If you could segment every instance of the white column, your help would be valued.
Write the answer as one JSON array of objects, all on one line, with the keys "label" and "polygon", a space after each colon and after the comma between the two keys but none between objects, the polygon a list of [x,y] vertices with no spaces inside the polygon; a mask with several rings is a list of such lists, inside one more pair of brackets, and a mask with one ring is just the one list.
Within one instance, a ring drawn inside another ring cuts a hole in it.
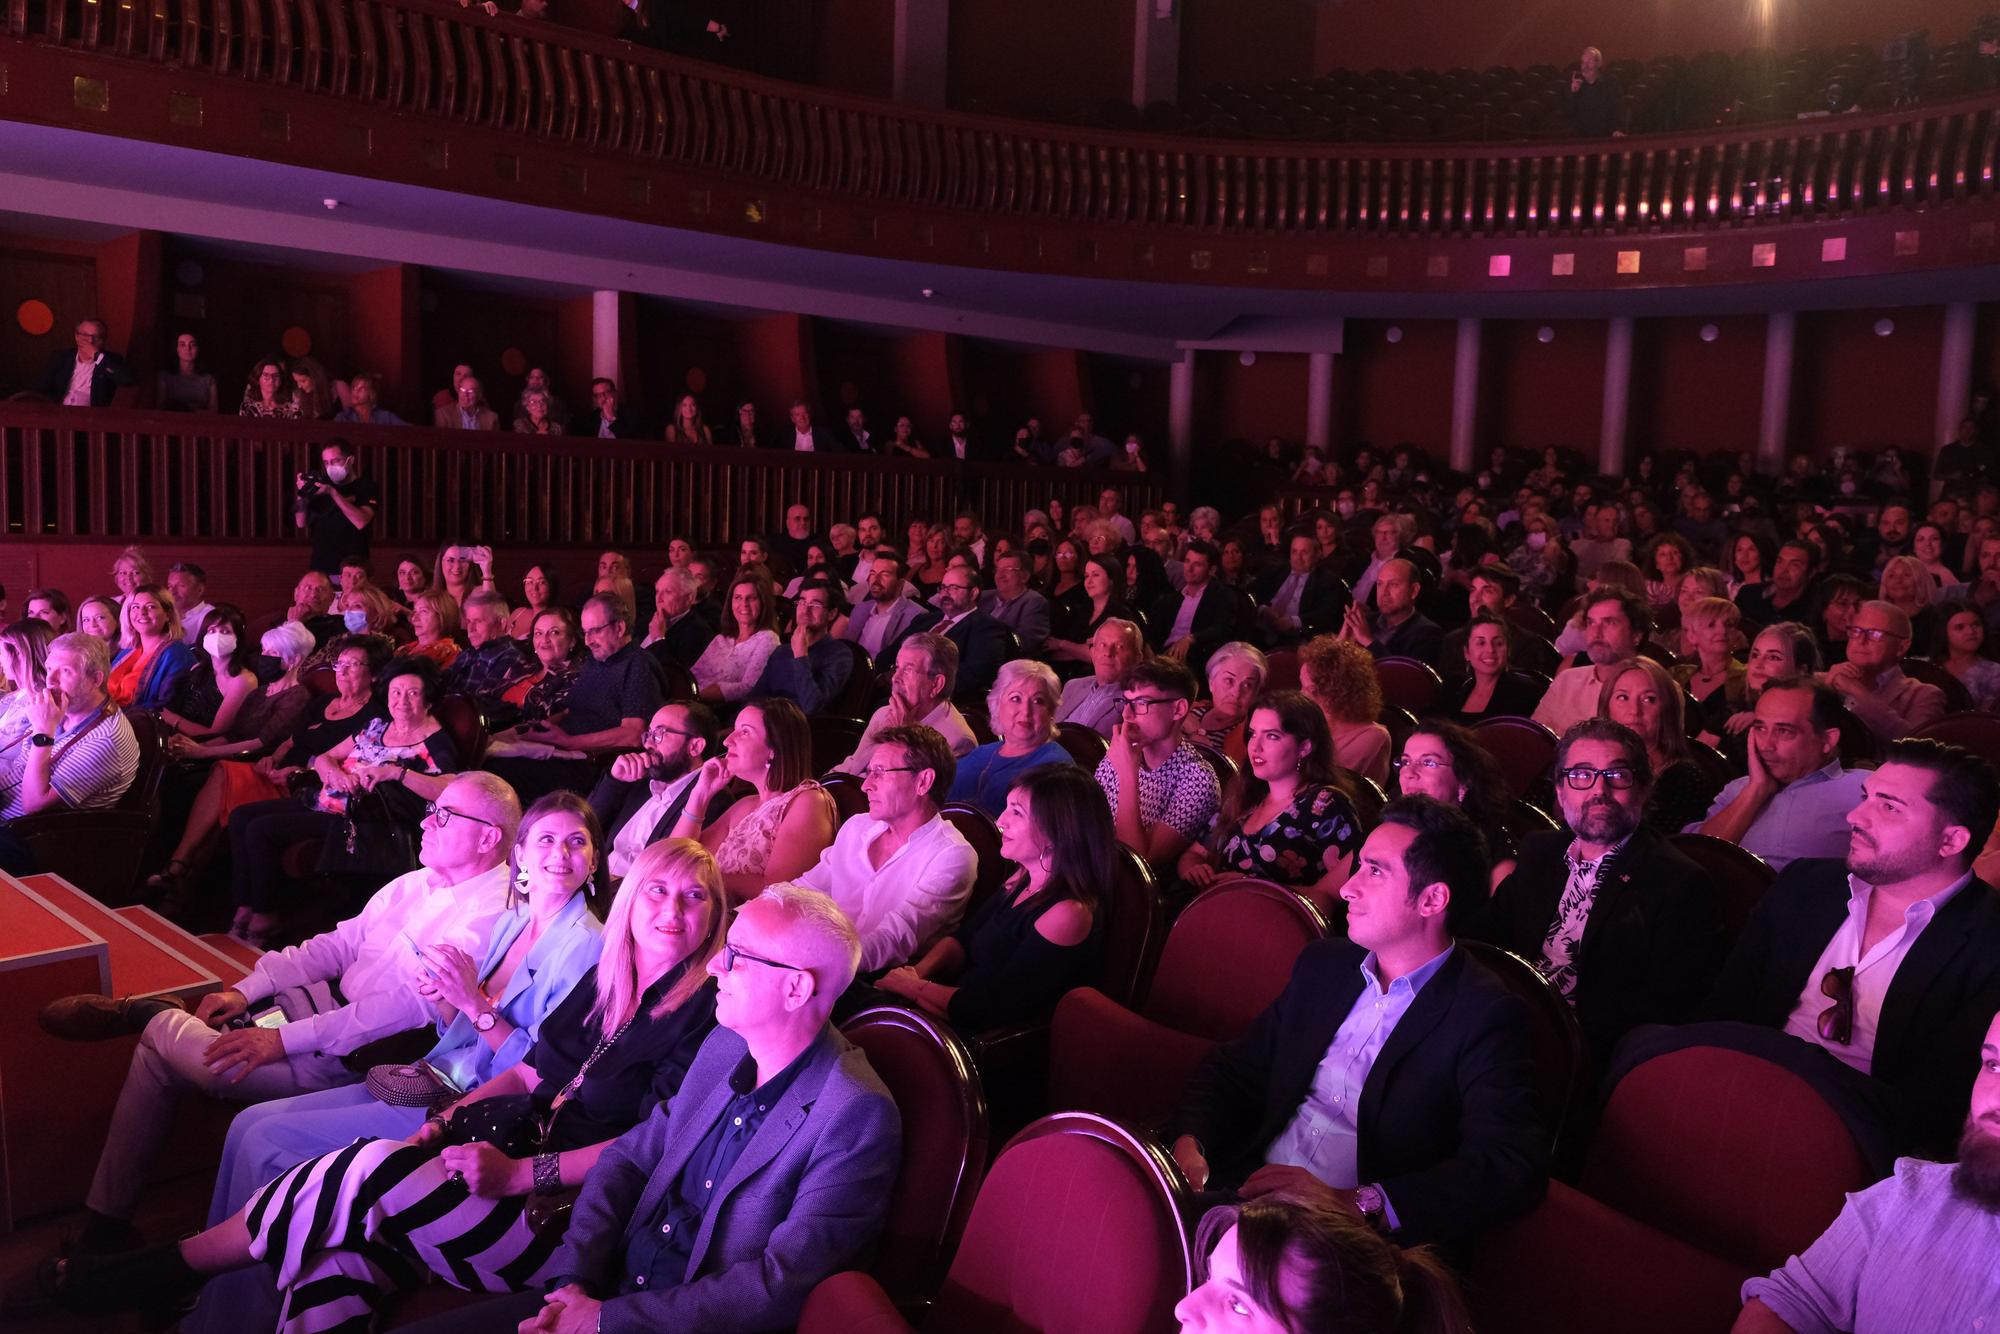
[{"label": "white column", "polygon": [[1332,353],[1313,352],[1309,353],[1305,444],[1319,447],[1324,451],[1330,444],[1334,391],[1334,357]]},{"label": "white column", "polygon": [[1460,318],[1458,322],[1453,382],[1450,448],[1450,465],[1455,471],[1468,472],[1474,470],[1480,369],[1482,324],[1479,318]]},{"label": "white column", "polygon": [[1177,493],[1183,493],[1192,475],[1192,421],[1194,394],[1194,350],[1183,351],[1180,359],[1171,364],[1169,390],[1169,452],[1171,487]]},{"label": "white column", "polygon": [[619,376],[620,366],[621,292],[598,290],[593,292],[592,319],[592,373],[594,377],[608,378],[622,385]]},{"label": "white column", "polygon": [[1970,408],[1974,345],[1976,330],[1976,304],[1971,302],[1953,302],[1946,305],[1941,347],[1935,428],[1933,432],[1933,450],[1956,438],[1959,423],[1967,414]]},{"label": "white column", "polygon": [[1143,108],[1152,101],[1176,101],[1178,89],[1181,0],[1133,0],[1134,41],[1131,88],[1132,105]]},{"label": "white column", "polygon": [[1789,418],[1795,334],[1795,314],[1788,311],[1777,311],[1767,317],[1765,360],[1757,454],[1758,471],[1767,476],[1781,476],[1786,466],[1789,431]]},{"label": "white column", "polygon": [[1601,474],[1609,478],[1623,475],[1625,463],[1634,325],[1632,317],[1612,317],[1607,325],[1599,468]]},{"label": "white column", "polygon": [[897,102],[940,107],[945,104],[948,68],[949,0],[895,0],[893,19],[893,55],[892,96]]}]

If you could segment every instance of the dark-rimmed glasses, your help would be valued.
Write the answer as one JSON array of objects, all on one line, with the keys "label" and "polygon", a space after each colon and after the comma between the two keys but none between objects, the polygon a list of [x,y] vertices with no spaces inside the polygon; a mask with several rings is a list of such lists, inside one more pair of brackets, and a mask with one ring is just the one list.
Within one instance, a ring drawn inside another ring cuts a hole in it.
[{"label": "dark-rimmed glasses", "polygon": [[733,972],[738,958],[781,970],[798,971],[811,971],[802,966],[790,964],[755,954],[725,941],[720,951],[723,962],[723,972]]},{"label": "dark-rimmed glasses", "polygon": [[1559,775],[1570,789],[1579,791],[1588,790],[1601,778],[1607,788],[1620,791],[1632,788],[1636,782],[1636,771],[1629,767],[1616,767],[1601,769],[1585,766],[1574,766],[1559,771]]},{"label": "dark-rimmed glasses", "polygon": [[439,830],[445,828],[453,817],[495,829],[502,827],[496,823],[450,807],[438,802],[428,802],[425,808],[424,819],[434,819]]}]

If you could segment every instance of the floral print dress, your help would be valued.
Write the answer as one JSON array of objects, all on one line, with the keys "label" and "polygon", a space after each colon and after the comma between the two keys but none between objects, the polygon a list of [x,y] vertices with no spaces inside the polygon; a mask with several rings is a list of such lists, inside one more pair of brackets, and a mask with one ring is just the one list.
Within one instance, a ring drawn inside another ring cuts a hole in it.
[{"label": "floral print dress", "polygon": [[1358,818],[1345,797],[1332,787],[1302,787],[1290,805],[1259,830],[1238,829],[1225,839],[1218,850],[1218,871],[1239,873],[1295,888],[1313,885],[1326,871],[1325,853],[1335,847],[1343,857],[1351,857],[1362,841]]}]

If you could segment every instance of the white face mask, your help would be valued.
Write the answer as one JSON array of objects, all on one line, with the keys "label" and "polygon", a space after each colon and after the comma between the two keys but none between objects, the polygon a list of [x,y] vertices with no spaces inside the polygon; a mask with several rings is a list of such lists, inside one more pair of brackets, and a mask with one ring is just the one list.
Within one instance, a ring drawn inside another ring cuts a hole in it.
[{"label": "white face mask", "polygon": [[235,653],[238,641],[232,633],[211,631],[203,638],[203,647],[213,657],[227,657]]},{"label": "white face mask", "polygon": [[346,480],[349,474],[348,468],[343,464],[336,463],[327,465],[325,471],[330,481],[337,483]]},{"label": "white face mask", "polygon": [[1540,550],[1546,546],[1548,539],[1547,533],[1539,530],[1528,534],[1527,544],[1531,549]]},{"label": "white face mask", "polygon": [[1355,504],[1351,501],[1339,501],[1336,507],[1338,514],[1343,518],[1351,518],[1355,511]]}]

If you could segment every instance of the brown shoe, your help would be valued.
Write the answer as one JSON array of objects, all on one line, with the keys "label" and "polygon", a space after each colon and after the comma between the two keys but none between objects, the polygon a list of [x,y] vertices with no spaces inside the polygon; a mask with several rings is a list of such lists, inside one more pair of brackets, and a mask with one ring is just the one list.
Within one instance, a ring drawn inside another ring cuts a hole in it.
[{"label": "brown shoe", "polygon": [[141,1033],[154,1016],[166,1010],[188,1008],[180,999],[170,997],[112,998],[97,994],[83,994],[58,999],[44,1006],[38,1016],[39,1027],[52,1036],[73,1041],[94,1041]]}]

